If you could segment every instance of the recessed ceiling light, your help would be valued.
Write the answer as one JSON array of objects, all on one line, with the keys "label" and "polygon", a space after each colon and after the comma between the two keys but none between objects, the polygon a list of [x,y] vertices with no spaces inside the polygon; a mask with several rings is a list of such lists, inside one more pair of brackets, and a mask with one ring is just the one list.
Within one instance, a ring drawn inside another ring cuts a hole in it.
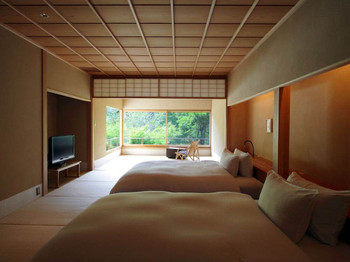
[{"label": "recessed ceiling light", "polygon": [[49,18],[49,15],[45,13],[40,13],[40,16],[43,18]]}]

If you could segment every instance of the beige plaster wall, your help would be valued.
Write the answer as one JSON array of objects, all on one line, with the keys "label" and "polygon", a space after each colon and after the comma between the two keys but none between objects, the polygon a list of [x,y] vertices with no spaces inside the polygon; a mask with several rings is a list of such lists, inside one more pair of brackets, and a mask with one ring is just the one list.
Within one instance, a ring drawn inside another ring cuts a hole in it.
[{"label": "beige plaster wall", "polygon": [[212,127],[211,138],[211,143],[212,155],[217,161],[220,157],[222,152],[226,146],[226,100],[213,99],[212,102],[211,126]]},{"label": "beige plaster wall", "polygon": [[47,57],[47,88],[50,92],[54,92],[58,94],[69,95],[77,99],[90,100],[90,75],[79,70],[48,54]]},{"label": "beige plaster wall", "polygon": [[350,189],[350,178],[349,174],[350,166],[350,138],[349,134],[350,126],[350,64],[338,69],[322,74],[300,82],[291,86],[290,103],[290,168],[296,170],[303,172],[317,181],[331,185],[340,189]]},{"label": "beige plaster wall", "polygon": [[212,104],[210,99],[124,99],[124,109],[131,109],[154,110],[211,110],[211,106]]},{"label": "beige plaster wall", "polygon": [[308,0],[288,19],[257,49],[242,63],[228,74],[228,105],[232,105],[261,93],[265,92],[270,89],[286,85],[310,74],[315,74],[319,71],[340,63],[344,63],[350,60],[350,15],[350,1],[346,0]]},{"label": "beige plaster wall", "polygon": [[[122,110],[123,108],[123,99],[105,98],[94,98],[92,102],[93,104],[93,133],[94,143],[93,148],[94,156],[94,160],[100,159],[114,152],[115,150],[106,151],[106,108],[107,106],[115,108]],[[121,118],[121,126],[122,124],[122,117]],[[122,111],[121,114],[122,115]]]},{"label": "beige plaster wall", "polygon": [[0,161],[1,170],[0,175],[0,201],[42,183],[42,111],[41,70],[41,50],[11,33],[0,27],[0,103],[0,117],[1,121],[0,130],[0,150],[1,154]]}]

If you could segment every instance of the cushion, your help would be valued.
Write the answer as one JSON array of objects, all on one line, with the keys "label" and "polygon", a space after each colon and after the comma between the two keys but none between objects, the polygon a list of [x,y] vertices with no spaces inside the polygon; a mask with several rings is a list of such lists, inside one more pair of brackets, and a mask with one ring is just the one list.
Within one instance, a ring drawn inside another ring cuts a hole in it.
[{"label": "cushion", "polygon": [[287,180],[291,183],[304,188],[315,189],[319,190],[319,195],[316,197],[314,210],[313,211],[309,228],[310,233],[317,239],[325,243],[332,245],[336,245],[339,234],[345,223],[350,203],[350,191],[336,191],[318,185],[303,178],[295,172],[292,173]]},{"label": "cushion", "polygon": [[233,154],[237,156],[239,156],[239,175],[246,177],[252,177],[253,175],[253,163],[249,153],[244,152],[236,148]]},{"label": "cushion", "polygon": [[268,172],[258,203],[262,210],[270,219],[278,227],[293,241],[296,242],[300,241],[304,235],[309,225],[310,220],[314,205],[314,200],[318,193],[318,190],[314,189],[306,189],[289,183],[284,179],[273,171],[272,170]]},{"label": "cushion", "polygon": [[239,164],[239,157],[234,155],[233,154],[233,153],[226,149],[225,148],[221,155],[220,162],[220,163],[232,176],[236,177],[238,172]]}]

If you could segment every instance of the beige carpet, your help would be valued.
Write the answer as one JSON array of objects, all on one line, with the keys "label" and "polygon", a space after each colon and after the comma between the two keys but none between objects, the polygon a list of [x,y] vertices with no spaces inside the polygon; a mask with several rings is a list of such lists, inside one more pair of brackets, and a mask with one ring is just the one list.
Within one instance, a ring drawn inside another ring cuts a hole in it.
[{"label": "beige carpet", "polygon": [[[68,224],[71,220],[98,199],[109,194],[109,192],[114,185],[123,174],[134,165],[140,162],[151,160],[163,160],[167,159],[166,157],[146,156],[121,156],[109,162],[102,166],[77,178],[57,189],[52,191],[44,197],[32,202],[18,210],[1,219],[0,220],[0,261],[29,261],[32,256],[51,238],[64,226]],[[204,159],[211,159],[207,157]]]}]

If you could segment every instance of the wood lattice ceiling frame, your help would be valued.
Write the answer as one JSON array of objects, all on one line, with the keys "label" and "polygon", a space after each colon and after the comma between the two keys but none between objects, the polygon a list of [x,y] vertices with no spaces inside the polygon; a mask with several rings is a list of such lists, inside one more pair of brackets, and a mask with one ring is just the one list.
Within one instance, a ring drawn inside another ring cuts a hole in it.
[{"label": "wood lattice ceiling frame", "polygon": [[[24,35],[37,45],[53,53],[74,66],[93,75],[125,76],[210,77],[224,76],[236,66],[244,57],[299,0],[150,0],[4,0],[0,0],[0,25],[20,35]],[[48,13],[49,19],[40,18],[40,13]]]}]

